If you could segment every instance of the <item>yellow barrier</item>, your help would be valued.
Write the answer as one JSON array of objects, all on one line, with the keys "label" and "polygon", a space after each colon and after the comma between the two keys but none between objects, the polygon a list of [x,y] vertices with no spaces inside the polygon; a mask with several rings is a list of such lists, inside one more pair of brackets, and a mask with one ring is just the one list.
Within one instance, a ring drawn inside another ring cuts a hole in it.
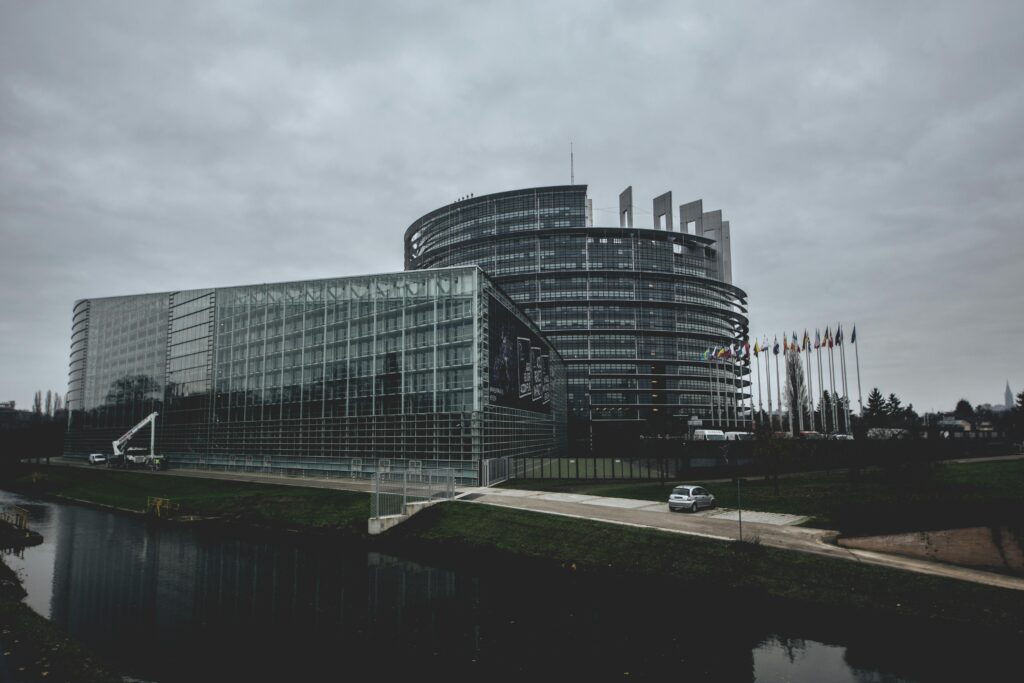
[{"label": "yellow barrier", "polygon": [[169,513],[178,511],[180,506],[171,500],[166,498],[148,497],[146,512],[148,513],[152,512],[158,517],[163,517]]}]

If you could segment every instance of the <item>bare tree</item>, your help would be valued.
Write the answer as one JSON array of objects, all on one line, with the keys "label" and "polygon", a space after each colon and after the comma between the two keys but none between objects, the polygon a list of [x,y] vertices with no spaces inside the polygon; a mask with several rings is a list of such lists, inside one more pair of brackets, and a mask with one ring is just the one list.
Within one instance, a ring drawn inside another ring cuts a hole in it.
[{"label": "bare tree", "polygon": [[34,395],[33,402],[33,407],[32,412],[37,415],[41,415],[43,410],[43,403],[42,394],[41,390],[37,390]]},{"label": "bare tree", "polygon": [[803,367],[798,353],[787,353],[786,357],[784,398],[787,408],[792,416],[794,429],[802,430],[804,422],[804,407],[807,403],[807,391]]},{"label": "bare tree", "polygon": [[54,414],[59,413],[63,408],[63,400],[61,395],[59,392],[55,392],[54,399],[54,407],[53,405]]},{"label": "bare tree", "polygon": [[48,417],[52,417],[53,413],[53,394],[52,390],[47,390],[45,397],[44,410],[44,414]]}]

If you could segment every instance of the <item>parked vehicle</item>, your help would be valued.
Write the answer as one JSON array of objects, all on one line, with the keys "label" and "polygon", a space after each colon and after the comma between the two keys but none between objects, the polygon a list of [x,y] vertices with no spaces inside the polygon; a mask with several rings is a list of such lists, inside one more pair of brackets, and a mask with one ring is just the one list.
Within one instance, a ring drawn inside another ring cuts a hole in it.
[{"label": "parked vehicle", "polygon": [[107,458],[105,454],[99,453],[93,453],[88,455],[88,462],[93,465],[98,464],[102,464],[107,462]]},{"label": "parked vehicle", "polygon": [[754,440],[754,435],[749,432],[729,431],[731,432],[725,432],[725,440]]},{"label": "parked vehicle", "polygon": [[840,434],[836,434],[830,435],[829,439],[836,440],[854,440],[854,436],[851,434],[838,433]]},{"label": "parked vehicle", "polygon": [[724,432],[720,430],[712,430],[698,429],[693,431],[693,440],[718,441],[723,441],[727,439]]},{"label": "parked vehicle", "polygon": [[714,497],[709,491],[702,487],[693,485],[682,485],[674,488],[669,497],[668,503],[670,511],[675,512],[681,510],[687,510],[691,512],[696,512],[701,508],[709,508],[714,507],[715,501]]},{"label": "parked vehicle", "polygon": [[824,435],[819,432],[815,431],[802,431],[799,438],[812,440],[823,439],[825,438]]}]

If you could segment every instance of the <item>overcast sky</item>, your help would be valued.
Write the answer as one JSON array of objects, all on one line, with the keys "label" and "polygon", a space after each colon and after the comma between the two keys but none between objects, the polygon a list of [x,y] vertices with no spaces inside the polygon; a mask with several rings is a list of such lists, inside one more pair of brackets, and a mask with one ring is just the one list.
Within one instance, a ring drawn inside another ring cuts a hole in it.
[{"label": "overcast sky", "polygon": [[0,397],[28,408],[34,389],[66,389],[72,305],[80,298],[402,270],[402,233],[415,218],[460,196],[569,182],[569,140],[575,141],[576,181],[590,186],[598,223],[616,224],[617,193],[632,184],[639,226],[650,222],[650,199],[671,189],[676,204],[700,198],[732,223],[735,284],[747,290],[754,335],[857,322],[864,395],[875,385],[922,410],[952,408],[957,398],[1000,403],[1007,378],[1015,392],[1024,388],[1024,83],[1024,2],[748,2],[324,2],[290,3],[0,0]]}]

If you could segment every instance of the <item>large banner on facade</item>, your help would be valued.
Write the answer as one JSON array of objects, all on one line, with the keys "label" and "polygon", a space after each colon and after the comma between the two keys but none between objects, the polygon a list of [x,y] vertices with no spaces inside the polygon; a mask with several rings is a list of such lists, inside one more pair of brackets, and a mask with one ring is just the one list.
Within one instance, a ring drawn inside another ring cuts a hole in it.
[{"label": "large banner on facade", "polygon": [[550,360],[540,339],[509,309],[493,297],[489,297],[489,400],[490,404],[541,412],[550,412],[550,393],[551,389]]}]

